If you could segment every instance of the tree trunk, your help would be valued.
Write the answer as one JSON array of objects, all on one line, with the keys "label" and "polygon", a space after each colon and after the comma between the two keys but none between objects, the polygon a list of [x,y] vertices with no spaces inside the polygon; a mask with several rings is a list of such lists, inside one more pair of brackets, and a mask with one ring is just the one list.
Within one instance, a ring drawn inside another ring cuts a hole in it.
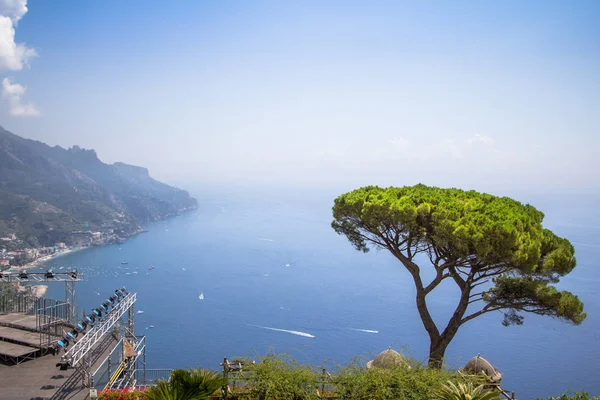
[{"label": "tree trunk", "polygon": [[435,343],[439,342],[441,338],[439,331],[428,310],[426,302],[425,295],[422,290],[417,290],[416,301],[417,308],[420,316],[424,327],[428,334],[430,339],[430,343]]},{"label": "tree trunk", "polygon": [[443,366],[443,361],[445,354],[445,352],[448,346],[450,341],[441,338],[437,341],[432,341],[430,345],[429,358],[428,365],[430,368],[439,369]]},{"label": "tree trunk", "polygon": [[469,289],[463,291],[461,298],[453,316],[449,320],[448,324],[442,333],[436,338],[431,336],[429,360],[428,365],[432,368],[440,369],[443,364],[443,360],[446,349],[457,333],[461,325],[461,320],[468,306],[468,301]]},{"label": "tree trunk", "polygon": [[468,304],[471,287],[460,281],[454,277],[456,282],[461,289],[461,297],[453,315],[450,319],[447,326],[441,334],[434,321],[427,307],[426,297],[429,292],[425,291],[419,272],[418,266],[410,261],[399,257],[413,277],[416,287],[416,305],[424,327],[428,334],[430,339],[430,349],[428,365],[431,368],[442,369],[445,352],[449,344],[456,334],[461,324],[461,320],[468,306]]}]

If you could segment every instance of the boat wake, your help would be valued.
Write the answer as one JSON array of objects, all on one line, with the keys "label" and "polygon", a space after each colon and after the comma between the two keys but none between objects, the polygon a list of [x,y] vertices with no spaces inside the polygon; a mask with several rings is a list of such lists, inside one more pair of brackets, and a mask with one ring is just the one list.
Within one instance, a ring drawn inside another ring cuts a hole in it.
[{"label": "boat wake", "polygon": [[356,331],[368,333],[377,334],[380,332],[377,330],[360,329],[350,328],[351,330]]},{"label": "boat wake", "polygon": [[256,238],[259,240],[264,241],[271,242],[275,241],[273,239],[263,238]]},{"label": "boat wake", "polygon": [[290,330],[288,330],[276,328],[267,327],[255,325],[249,325],[256,327],[264,329],[269,330],[287,333],[299,336],[311,338],[317,337],[313,335],[305,332]]}]

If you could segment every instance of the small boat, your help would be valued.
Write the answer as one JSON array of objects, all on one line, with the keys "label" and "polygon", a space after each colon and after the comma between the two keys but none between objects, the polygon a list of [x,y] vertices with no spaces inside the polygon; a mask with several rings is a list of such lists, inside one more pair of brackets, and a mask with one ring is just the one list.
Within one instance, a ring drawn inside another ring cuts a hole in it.
[{"label": "small boat", "polygon": [[286,267],[290,267],[290,264],[288,263],[285,264]]},{"label": "small boat", "polygon": [[143,310],[139,310],[138,309],[137,314],[142,314],[145,312]]},{"label": "small boat", "polygon": [[125,262],[121,262],[121,265],[125,265],[129,263],[127,262],[123,261]]},{"label": "small boat", "polygon": [[151,266],[147,269],[150,270],[152,270],[156,267],[152,266]]},{"label": "small boat", "polygon": [[154,326],[152,325],[150,325],[149,328],[154,328]]},{"label": "small boat", "polygon": [[199,300],[204,300],[204,293],[203,292],[198,296]]}]

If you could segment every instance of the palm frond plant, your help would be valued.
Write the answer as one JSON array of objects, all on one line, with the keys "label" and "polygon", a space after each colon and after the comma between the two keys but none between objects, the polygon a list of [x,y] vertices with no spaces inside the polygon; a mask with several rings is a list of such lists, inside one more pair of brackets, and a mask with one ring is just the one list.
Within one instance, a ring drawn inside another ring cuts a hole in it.
[{"label": "palm frond plant", "polygon": [[437,395],[439,399],[444,400],[495,400],[499,398],[499,393],[485,388],[485,385],[481,385],[475,386],[472,382],[462,383],[453,383],[452,381],[448,381],[440,390]]},{"label": "palm frond plant", "polygon": [[224,378],[216,372],[200,368],[195,369],[191,368],[186,370],[182,369],[175,370],[171,373],[169,381],[160,380],[155,387],[150,387],[146,392],[146,395],[149,400],[202,400],[207,399],[218,389],[224,384]]}]

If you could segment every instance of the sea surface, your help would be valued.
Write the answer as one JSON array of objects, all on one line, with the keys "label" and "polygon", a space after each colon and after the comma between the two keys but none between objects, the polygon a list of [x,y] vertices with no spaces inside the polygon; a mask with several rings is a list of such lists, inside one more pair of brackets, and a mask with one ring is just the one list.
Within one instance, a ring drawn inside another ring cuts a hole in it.
[{"label": "sea surface", "polygon": [[[88,311],[97,306],[117,288],[124,286],[138,294],[136,322],[136,334],[147,335],[147,368],[171,368],[200,366],[217,370],[224,357],[258,356],[273,352],[287,353],[302,362],[330,366],[347,363],[358,356],[364,362],[390,346],[416,359],[427,361],[428,339],[415,308],[413,285],[409,275],[397,261],[384,251],[359,253],[330,227],[332,202],[336,193],[272,192],[256,193],[245,190],[230,189],[221,191],[198,191],[199,209],[181,216],[146,225],[147,232],[135,237],[123,244],[92,248],[52,260],[47,264],[55,269],[78,268],[84,275],[84,281],[77,284],[77,303]],[[503,387],[516,392],[520,400],[560,394],[570,388],[600,394],[600,298],[597,294],[600,283],[597,261],[600,257],[600,219],[595,207],[597,199],[589,197],[521,195],[520,199],[536,206],[546,213],[545,225],[574,243],[578,260],[576,270],[561,282],[560,287],[575,292],[584,302],[589,317],[581,326],[572,326],[547,317],[527,315],[523,326],[503,328],[501,314],[485,315],[463,326],[446,353],[446,362],[457,369],[479,353],[493,363],[504,374]],[[451,313],[457,297],[456,289],[449,283],[428,297],[435,318],[441,321]],[[64,298],[64,285],[51,283],[47,296]]]}]

